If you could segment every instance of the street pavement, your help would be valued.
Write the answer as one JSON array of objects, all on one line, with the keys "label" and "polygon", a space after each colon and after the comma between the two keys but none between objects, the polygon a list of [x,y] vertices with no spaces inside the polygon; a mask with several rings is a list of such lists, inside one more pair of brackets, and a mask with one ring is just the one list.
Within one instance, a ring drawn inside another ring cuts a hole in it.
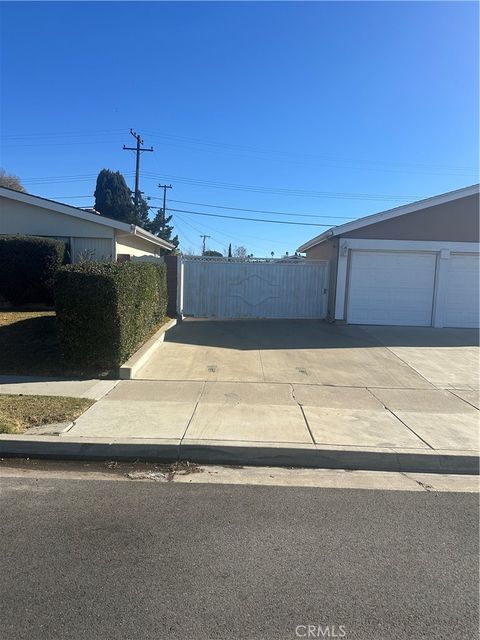
[{"label": "street pavement", "polygon": [[2,640],[39,639],[131,640],[196,639],[284,640],[305,637],[310,624],[311,637],[341,637],[370,640],[478,639],[478,494],[436,492],[415,483],[418,491],[330,489],[315,487],[193,483],[84,480],[26,474],[17,476],[0,478],[1,539],[0,570],[0,635]]}]

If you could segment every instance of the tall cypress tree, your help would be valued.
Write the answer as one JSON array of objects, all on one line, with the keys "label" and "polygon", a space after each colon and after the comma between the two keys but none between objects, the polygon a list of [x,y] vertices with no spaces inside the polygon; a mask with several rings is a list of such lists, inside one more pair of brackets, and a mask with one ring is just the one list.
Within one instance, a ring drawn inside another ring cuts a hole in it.
[{"label": "tall cypress tree", "polygon": [[138,209],[135,213],[133,223],[147,230],[150,230],[151,221],[149,219],[149,206],[147,200],[141,195],[139,195]]},{"label": "tall cypress tree", "polygon": [[95,193],[95,209],[101,214],[129,224],[136,224],[136,214],[130,191],[123,176],[120,172],[114,172],[108,169],[102,169],[97,178]]},{"label": "tall cypress tree", "polygon": [[154,219],[148,223],[146,229],[155,235],[173,244],[177,248],[179,244],[178,234],[172,237],[174,226],[169,224],[172,218],[172,215],[167,215],[164,220],[163,213],[163,208],[159,208],[157,213]]}]

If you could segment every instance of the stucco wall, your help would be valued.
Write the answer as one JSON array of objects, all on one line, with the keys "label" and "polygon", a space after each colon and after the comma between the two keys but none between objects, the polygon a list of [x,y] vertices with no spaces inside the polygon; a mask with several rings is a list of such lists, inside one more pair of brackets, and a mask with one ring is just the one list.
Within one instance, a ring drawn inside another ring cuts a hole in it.
[{"label": "stucco wall", "polygon": [[126,254],[132,256],[151,256],[158,255],[160,251],[160,247],[156,247],[151,243],[138,236],[128,235],[116,235],[116,250],[117,254]]},{"label": "stucco wall", "polygon": [[110,227],[52,211],[45,208],[0,197],[0,235],[14,235],[19,234],[60,237],[114,238],[114,230]]},{"label": "stucco wall", "polygon": [[450,202],[430,207],[417,212],[404,215],[345,233],[340,237],[351,238],[433,241],[449,241],[472,242],[479,241],[479,193]]},{"label": "stucco wall", "polygon": [[333,319],[334,315],[336,278],[337,267],[338,241],[337,239],[331,239],[313,247],[306,252],[306,260],[327,260],[329,263],[329,280],[328,299],[327,318]]}]

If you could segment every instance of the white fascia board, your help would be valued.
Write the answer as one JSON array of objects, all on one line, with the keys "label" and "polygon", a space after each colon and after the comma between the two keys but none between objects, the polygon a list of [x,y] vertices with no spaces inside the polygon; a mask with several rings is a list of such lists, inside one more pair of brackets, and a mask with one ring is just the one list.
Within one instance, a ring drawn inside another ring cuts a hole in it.
[{"label": "white fascia board", "polygon": [[354,221],[333,227],[299,247],[296,251],[303,252],[324,241],[331,237],[343,235],[351,231],[394,218],[419,211],[423,209],[443,204],[462,198],[480,193],[480,186],[476,184],[461,189],[424,199],[419,201],[367,216]]},{"label": "white fascia board", "polygon": [[300,246],[297,250],[297,252],[302,253],[306,251],[316,245],[317,245],[335,235],[334,233],[335,227],[329,229],[316,237]]},{"label": "white fascia board", "polygon": [[174,245],[153,234],[138,226],[132,225],[131,233],[140,237],[145,240],[150,242],[165,249],[172,250],[174,249]]},{"label": "white fascia board", "polygon": [[90,213],[75,207],[41,197],[17,191],[2,187],[0,187],[0,196],[9,199],[21,202],[66,215],[84,220],[130,233],[131,225],[104,217],[98,214]]},{"label": "white fascia board", "polygon": [[458,252],[475,253],[479,252],[480,246],[480,242],[425,241],[401,240],[362,239],[345,237],[340,240],[340,252],[345,246],[345,249],[362,250],[377,250],[381,251],[385,250],[438,252],[444,249],[456,253]]}]

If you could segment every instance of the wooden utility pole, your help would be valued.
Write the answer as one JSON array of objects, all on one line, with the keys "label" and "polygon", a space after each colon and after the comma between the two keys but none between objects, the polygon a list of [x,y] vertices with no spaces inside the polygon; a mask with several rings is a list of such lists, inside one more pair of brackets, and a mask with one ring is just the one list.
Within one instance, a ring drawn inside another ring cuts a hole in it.
[{"label": "wooden utility pole", "polygon": [[163,189],[163,199],[162,220],[162,230],[163,232],[165,228],[166,210],[166,190],[168,189],[172,189],[172,185],[163,185],[159,184],[158,187],[162,189]]},{"label": "wooden utility pole", "polygon": [[202,251],[202,257],[205,253],[206,245],[206,239],[211,237],[208,235],[202,235],[200,236],[203,240]]},{"label": "wooden utility pole", "polygon": [[135,181],[134,202],[136,212],[138,209],[138,204],[140,192],[139,189],[140,158],[140,153],[146,151],[153,152],[153,147],[147,148],[141,148],[144,142],[140,135],[136,133],[133,129],[130,129],[130,133],[136,140],[136,147],[127,147],[124,143],[123,150],[130,150],[136,152],[136,162]]}]

